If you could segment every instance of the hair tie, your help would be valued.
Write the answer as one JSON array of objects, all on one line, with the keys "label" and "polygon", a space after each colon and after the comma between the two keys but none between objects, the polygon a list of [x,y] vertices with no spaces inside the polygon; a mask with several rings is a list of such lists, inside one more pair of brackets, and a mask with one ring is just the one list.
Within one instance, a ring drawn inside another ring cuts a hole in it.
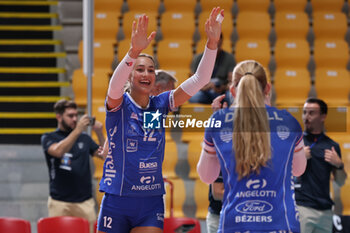
[{"label": "hair tie", "polygon": [[247,72],[243,75],[253,75],[254,76],[252,72]]}]

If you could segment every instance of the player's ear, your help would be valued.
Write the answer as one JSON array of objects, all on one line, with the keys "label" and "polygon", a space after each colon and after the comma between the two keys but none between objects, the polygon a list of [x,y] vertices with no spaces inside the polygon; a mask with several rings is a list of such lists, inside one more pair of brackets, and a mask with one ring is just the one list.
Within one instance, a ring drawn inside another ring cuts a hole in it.
[{"label": "player's ear", "polygon": [[230,87],[230,91],[233,97],[236,97],[235,87],[232,85]]}]

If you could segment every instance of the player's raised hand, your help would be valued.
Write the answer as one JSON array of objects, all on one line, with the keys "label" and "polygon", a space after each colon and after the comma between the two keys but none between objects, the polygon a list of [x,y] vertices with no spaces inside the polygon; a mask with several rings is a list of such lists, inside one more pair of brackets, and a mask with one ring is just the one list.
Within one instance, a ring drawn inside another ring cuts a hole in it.
[{"label": "player's raised hand", "polygon": [[131,44],[131,50],[129,51],[129,55],[133,58],[137,58],[138,54],[144,49],[148,47],[148,46],[155,37],[156,33],[154,30],[149,36],[147,35],[148,23],[149,19],[147,15],[143,15],[138,18],[137,24],[134,20],[132,27]]},{"label": "player's raised hand", "polygon": [[223,18],[224,14],[224,10],[219,7],[214,7],[216,8],[213,8],[211,13],[205,24],[205,29],[207,36],[208,39],[207,46],[210,49],[216,49],[217,47],[218,41],[220,40],[221,30],[221,22]]}]

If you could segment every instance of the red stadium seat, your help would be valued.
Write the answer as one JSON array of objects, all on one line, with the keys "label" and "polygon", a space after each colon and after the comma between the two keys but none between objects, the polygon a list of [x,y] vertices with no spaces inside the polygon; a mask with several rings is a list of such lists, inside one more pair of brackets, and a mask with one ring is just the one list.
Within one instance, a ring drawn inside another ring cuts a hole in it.
[{"label": "red stadium seat", "polygon": [[40,233],[90,233],[89,227],[89,223],[86,219],[82,218],[66,216],[61,216],[57,217],[48,217],[39,219],[37,225],[37,232]]},{"label": "red stadium seat", "polygon": [[165,218],[164,221],[164,233],[184,232],[193,233],[199,233],[201,232],[200,228],[200,224],[198,220],[196,219],[184,217],[180,218],[169,217],[171,218]]},{"label": "red stadium seat", "polygon": [[18,218],[8,217],[1,217],[0,220],[0,232],[9,233],[31,233],[31,229],[30,222],[26,220]]}]

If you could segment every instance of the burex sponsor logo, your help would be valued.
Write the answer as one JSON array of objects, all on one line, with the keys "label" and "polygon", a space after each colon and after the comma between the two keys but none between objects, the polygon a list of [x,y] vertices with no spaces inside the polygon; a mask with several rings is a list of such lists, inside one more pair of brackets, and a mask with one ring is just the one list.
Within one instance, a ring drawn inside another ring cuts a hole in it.
[{"label": "burex sponsor logo", "polygon": [[156,162],[140,162],[139,164],[139,168],[142,169],[154,169],[158,167],[158,163]]}]

